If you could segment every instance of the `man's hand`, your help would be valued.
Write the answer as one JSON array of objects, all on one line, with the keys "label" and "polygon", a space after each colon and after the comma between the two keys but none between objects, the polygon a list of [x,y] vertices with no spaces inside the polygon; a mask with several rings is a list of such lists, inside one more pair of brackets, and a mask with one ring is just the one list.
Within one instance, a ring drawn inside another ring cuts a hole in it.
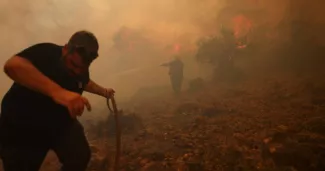
[{"label": "man's hand", "polygon": [[105,97],[108,98],[113,97],[115,93],[115,91],[111,88],[106,88],[105,91]]},{"label": "man's hand", "polygon": [[95,83],[94,81],[90,80],[87,85],[86,84],[85,91],[86,91],[90,93],[96,94],[105,98],[109,98],[113,96],[114,96],[115,91],[111,88],[105,88]]},{"label": "man's hand", "polygon": [[84,97],[83,97],[79,94],[66,90],[61,90],[61,91],[54,93],[52,98],[55,102],[64,106],[67,107],[72,118],[75,118],[82,115],[84,111],[84,107],[86,107],[89,112],[91,110],[91,106],[88,100]]}]

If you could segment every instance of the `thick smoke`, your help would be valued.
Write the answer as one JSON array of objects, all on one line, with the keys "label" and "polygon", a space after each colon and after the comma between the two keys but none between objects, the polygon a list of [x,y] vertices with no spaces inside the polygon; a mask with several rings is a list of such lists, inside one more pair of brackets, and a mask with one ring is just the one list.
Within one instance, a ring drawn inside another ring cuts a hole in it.
[{"label": "thick smoke", "polygon": [[[141,86],[156,84],[168,84],[167,71],[158,66],[161,62],[165,62],[177,53],[181,54],[186,58],[191,58],[195,52],[197,42],[200,38],[218,34],[221,26],[242,31],[247,27],[249,31],[262,27],[269,31],[254,38],[263,42],[265,38],[288,41],[292,39],[292,22],[300,18],[312,25],[323,22],[321,5],[312,2],[284,0],[166,0],[162,1],[142,0],[71,0],[67,1],[55,0],[35,0],[17,1],[1,0],[0,5],[0,29],[2,36],[0,43],[2,49],[0,54],[2,65],[12,55],[23,48],[39,42],[54,42],[63,45],[72,33],[81,29],[87,29],[93,31],[97,36],[100,42],[100,57],[91,67],[93,78],[101,84],[114,87],[125,96],[129,95]],[[136,52],[118,49],[114,38],[123,28],[129,30],[130,34],[138,38],[126,37],[126,41],[134,41],[132,46],[137,48]],[[198,75],[200,68],[196,67],[187,67],[185,73],[194,77]],[[10,83],[3,73],[1,79],[6,80],[1,89],[2,94],[6,91]],[[244,19],[239,17],[244,14]],[[244,21],[245,24],[237,24]],[[142,44],[137,42],[141,40]]]}]

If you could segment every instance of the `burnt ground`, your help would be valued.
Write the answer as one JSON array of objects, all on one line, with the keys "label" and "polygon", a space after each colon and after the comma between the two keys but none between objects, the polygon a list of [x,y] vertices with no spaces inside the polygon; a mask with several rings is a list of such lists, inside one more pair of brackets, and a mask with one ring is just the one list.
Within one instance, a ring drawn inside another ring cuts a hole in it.
[{"label": "burnt ground", "polygon": [[[296,76],[283,73],[280,75],[247,79],[239,83],[222,83],[210,85],[200,92],[184,94],[177,98],[167,95],[136,102],[132,102],[133,107],[129,111],[130,116],[125,118],[125,131],[123,135],[123,153],[121,162],[122,170],[137,170],[156,171],[160,170],[173,171],[200,171],[204,170],[219,171],[252,171],[256,170],[269,171],[279,171],[283,170],[302,171],[312,170],[317,171],[325,170],[325,83],[306,76]],[[91,167],[95,170],[102,170],[104,154],[110,153],[112,158],[114,151],[114,138],[108,133],[99,133],[95,131],[97,135],[91,138],[97,158],[93,160]],[[100,146],[105,139],[103,135],[107,135],[106,139],[109,145]],[[103,123],[98,127],[103,128],[111,124]],[[130,125],[130,117],[137,121]]]},{"label": "burnt ground", "polygon": [[[201,91],[189,93],[184,93],[178,97],[171,96],[170,93],[164,93],[158,97],[150,97],[140,100],[135,99],[129,103],[121,105],[123,109],[123,115],[121,121],[123,127],[122,144],[121,170],[128,171],[216,171],[319,171],[325,170],[325,80],[320,80],[311,74],[303,76],[285,73],[277,74],[273,73],[267,75],[251,77],[236,83],[210,83]],[[112,166],[112,162],[114,155],[114,123],[111,116],[106,120],[96,123],[86,123],[87,133],[94,153],[89,167],[90,171],[105,171]],[[42,167],[42,171],[58,170],[57,160],[54,154],[49,154]]]}]

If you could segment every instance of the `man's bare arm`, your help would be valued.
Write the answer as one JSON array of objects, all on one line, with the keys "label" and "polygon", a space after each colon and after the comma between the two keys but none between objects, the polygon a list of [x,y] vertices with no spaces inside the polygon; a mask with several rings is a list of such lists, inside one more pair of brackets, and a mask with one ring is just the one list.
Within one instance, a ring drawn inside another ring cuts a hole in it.
[{"label": "man's bare arm", "polygon": [[18,56],[14,56],[7,61],[4,66],[4,71],[7,75],[9,77],[14,81],[28,88],[41,93],[45,95],[49,96],[53,98],[54,94],[62,90],[62,88],[43,74],[28,60],[24,58]]},{"label": "man's bare arm", "polygon": [[106,98],[107,97],[106,93],[107,89],[105,88],[104,88],[93,81],[91,79],[86,86],[85,88],[85,92],[86,91],[90,93],[96,94],[98,95]]},{"label": "man's bare arm", "polygon": [[164,66],[165,67],[170,66],[170,62],[166,62],[168,63],[164,63],[159,66]]}]

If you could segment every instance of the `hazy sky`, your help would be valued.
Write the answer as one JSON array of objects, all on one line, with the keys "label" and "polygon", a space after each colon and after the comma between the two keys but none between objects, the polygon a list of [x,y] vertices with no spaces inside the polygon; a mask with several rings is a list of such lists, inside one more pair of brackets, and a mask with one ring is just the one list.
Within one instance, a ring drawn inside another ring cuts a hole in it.
[{"label": "hazy sky", "polygon": [[[183,48],[193,49],[198,38],[211,35],[217,34],[221,22],[226,23],[227,27],[234,27],[231,21],[233,15],[230,10],[223,10],[227,5],[236,10],[264,11],[258,16],[252,16],[252,27],[263,24],[274,29],[288,14],[289,0],[232,0],[233,4],[222,0],[165,0],[161,1],[145,0],[71,0],[67,1],[57,0],[34,0],[18,1],[0,0],[0,10],[1,52],[0,61],[2,65],[13,54],[33,44],[43,42],[51,42],[62,44],[66,43],[72,33],[78,30],[85,29],[92,31],[98,37],[100,44],[100,57],[91,67],[91,76],[99,83],[109,87],[113,87],[125,95],[144,85],[161,84],[168,84],[168,75],[165,69],[157,66],[161,62],[171,59],[172,53],[164,51],[164,47],[172,46],[177,43]],[[113,35],[124,26],[132,31],[137,30],[136,34],[151,43],[142,45],[142,49],[135,52],[121,52],[114,48]],[[0,76],[2,83],[0,87],[0,97],[4,94],[12,83],[3,72]],[[130,65],[138,62],[134,70],[127,72],[122,76],[115,74],[124,65]],[[198,68],[186,68],[193,75],[198,72]],[[155,82],[151,79],[160,79]]]},{"label": "hazy sky", "polygon": [[[186,35],[188,40],[194,42],[196,38],[202,36],[202,32],[198,23],[201,22],[199,16],[205,16],[206,23],[209,18],[215,18],[217,14],[217,10],[223,6],[222,2],[216,1],[188,1],[182,1],[166,0],[162,1],[142,0],[71,0],[67,1],[55,0],[28,0],[20,2],[2,0],[0,3],[0,17],[1,23],[0,28],[2,35],[0,42],[2,47],[0,61],[2,65],[10,56],[26,47],[39,42],[52,42],[60,44],[66,43],[70,35],[74,32],[81,29],[86,29],[95,33],[99,40],[100,44],[100,57],[91,67],[92,75],[96,81],[107,86],[114,86],[114,81],[117,85],[117,78],[107,72],[120,67],[115,64],[123,65],[123,62],[118,62],[120,53],[115,53],[116,50],[111,48],[113,44],[112,37],[118,29],[124,26],[134,29],[142,30],[144,36],[160,47],[162,47],[174,42],[179,36]],[[10,80],[2,72],[0,79],[3,80],[0,89],[0,94],[3,94],[11,84]],[[143,56],[144,52],[140,57],[135,54],[131,55],[133,60],[149,58],[155,58],[154,53]],[[164,69],[157,67],[158,63],[154,63],[152,68],[156,68],[161,71],[160,75],[168,72]],[[160,59],[161,62],[167,61],[171,57],[166,55],[166,59]],[[121,85],[117,87],[125,87],[123,79]],[[167,83],[168,79],[166,75],[163,80]],[[206,15],[211,12],[211,17]],[[129,80],[128,76],[126,76],[125,80]],[[127,58],[121,61],[127,61]]]}]

